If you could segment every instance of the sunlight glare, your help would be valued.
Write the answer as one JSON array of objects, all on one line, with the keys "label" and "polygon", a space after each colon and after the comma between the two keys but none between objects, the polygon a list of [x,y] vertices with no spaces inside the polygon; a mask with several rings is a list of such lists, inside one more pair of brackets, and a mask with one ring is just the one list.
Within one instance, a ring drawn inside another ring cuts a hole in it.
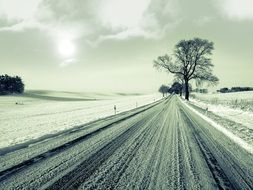
[{"label": "sunlight glare", "polygon": [[59,53],[64,56],[67,57],[72,56],[75,52],[75,48],[74,44],[69,40],[65,39],[63,40],[61,40],[58,45]]}]

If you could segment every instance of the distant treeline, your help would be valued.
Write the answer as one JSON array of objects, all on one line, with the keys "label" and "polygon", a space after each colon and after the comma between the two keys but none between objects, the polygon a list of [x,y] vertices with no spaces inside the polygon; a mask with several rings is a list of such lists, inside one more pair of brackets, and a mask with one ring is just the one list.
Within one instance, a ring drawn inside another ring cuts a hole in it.
[{"label": "distant treeline", "polygon": [[[163,95],[164,97],[167,93],[174,94],[172,93],[179,94],[181,97],[184,92],[185,94],[186,89],[185,85],[178,82],[174,82],[171,86],[167,85],[169,86],[165,85],[161,85],[159,89],[159,93],[160,91]],[[192,87],[189,83],[188,89],[191,93],[192,90]]]},{"label": "distant treeline", "polygon": [[253,87],[233,87],[229,89],[230,88],[225,87],[223,88],[222,88],[218,90],[217,91],[217,92],[224,93],[236,92],[247,91],[253,91]]},{"label": "distant treeline", "polygon": [[5,74],[6,75],[0,75],[0,95],[14,94],[19,94],[24,92],[24,84],[22,80],[19,76],[16,76],[12,77]]},{"label": "distant treeline", "polygon": [[198,88],[195,89],[191,91],[194,92],[201,93],[205,94],[208,93],[208,89],[202,88],[204,89]]}]

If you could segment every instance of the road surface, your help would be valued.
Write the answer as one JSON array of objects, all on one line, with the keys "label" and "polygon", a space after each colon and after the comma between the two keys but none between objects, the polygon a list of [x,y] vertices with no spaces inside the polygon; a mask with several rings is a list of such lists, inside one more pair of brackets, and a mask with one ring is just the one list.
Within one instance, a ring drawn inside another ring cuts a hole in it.
[{"label": "road surface", "polygon": [[123,189],[162,189],[166,190],[173,189],[253,189],[253,156],[245,151],[190,110],[176,96],[172,96],[163,101],[88,124],[35,143],[22,146],[0,152],[0,189]]}]

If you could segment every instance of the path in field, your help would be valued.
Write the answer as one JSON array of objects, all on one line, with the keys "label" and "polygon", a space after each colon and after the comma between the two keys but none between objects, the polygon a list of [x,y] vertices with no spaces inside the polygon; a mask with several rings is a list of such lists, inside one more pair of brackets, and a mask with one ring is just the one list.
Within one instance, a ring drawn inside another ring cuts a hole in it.
[{"label": "path in field", "polygon": [[159,103],[151,105],[117,116],[90,125],[43,142],[4,154],[0,155],[0,189],[98,189],[183,189],[253,189],[253,156],[246,152],[183,105],[177,97],[173,96]]}]

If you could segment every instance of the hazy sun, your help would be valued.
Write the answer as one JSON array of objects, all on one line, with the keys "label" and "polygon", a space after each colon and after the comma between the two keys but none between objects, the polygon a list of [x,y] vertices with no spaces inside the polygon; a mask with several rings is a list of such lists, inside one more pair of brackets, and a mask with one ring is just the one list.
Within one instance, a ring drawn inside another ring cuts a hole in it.
[{"label": "hazy sun", "polygon": [[60,54],[66,57],[70,57],[71,56],[75,53],[75,47],[73,43],[69,40],[65,40],[67,39],[60,41],[58,45],[58,49]]}]

